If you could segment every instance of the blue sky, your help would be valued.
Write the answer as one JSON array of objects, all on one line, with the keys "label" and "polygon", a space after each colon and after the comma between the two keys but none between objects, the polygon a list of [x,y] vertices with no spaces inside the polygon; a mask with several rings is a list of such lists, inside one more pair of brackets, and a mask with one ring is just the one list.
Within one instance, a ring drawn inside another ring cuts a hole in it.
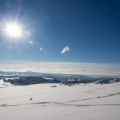
[{"label": "blue sky", "polygon": [[[58,61],[65,62],[63,61],[76,62],[97,62],[108,63],[106,62],[113,63],[120,63],[119,51],[120,53],[119,44],[120,34],[119,36],[120,28],[120,10],[119,5],[120,5],[119,1],[115,0],[116,1],[110,0],[104,0],[99,1],[95,0],[59,0],[35,0],[37,1],[31,0],[24,0],[20,1],[14,0],[2,0],[0,6],[1,22],[5,17],[8,21],[11,19],[14,21],[18,15],[18,21],[22,22],[26,26],[27,30],[31,32],[31,35],[27,38],[20,38],[23,40],[18,40],[17,42],[8,40],[4,40],[4,37],[0,37],[1,44],[0,47],[1,61]],[[71,51],[63,55],[60,54],[61,50],[67,45],[71,47]],[[44,50],[48,53],[46,55],[45,52],[39,51],[40,46]],[[33,41],[33,45],[29,44],[29,41]]]},{"label": "blue sky", "polygon": [[[9,62],[25,62],[23,61],[30,62],[71,62],[94,63],[119,64],[120,62],[120,54],[119,56],[120,51],[119,47],[120,41],[120,1],[118,0],[0,0],[0,59],[0,63]],[[24,30],[26,34],[18,40],[7,39],[3,34],[2,28],[4,25],[4,20],[8,21],[15,21],[16,19],[24,26]],[[66,54],[61,54],[62,49],[66,46],[70,46],[70,51],[65,53]]]},{"label": "blue sky", "polygon": [[[102,62],[102,63],[106,62],[119,63],[120,61],[119,52],[120,52],[119,48],[119,44],[120,34],[119,36],[120,28],[120,22],[119,24],[120,17],[120,13],[119,2],[111,0],[111,1],[106,0],[102,1],[92,0],[91,1],[87,0],[44,0],[46,1],[40,0],[26,0],[21,1],[13,0],[8,1],[4,0],[6,1],[1,1],[1,21],[3,16],[8,20],[12,18],[12,20],[16,19],[17,15],[19,16],[18,21],[22,21],[26,25],[28,30],[32,34],[27,38],[23,38],[34,42],[32,45],[23,41],[27,40],[18,41],[16,42],[7,40],[5,43],[5,38],[1,37],[0,40],[2,41],[0,49],[1,60],[22,61],[55,61],[86,62]],[[67,44],[72,50],[64,55],[61,55],[60,52]],[[38,50],[40,47],[48,53],[46,54]]]}]

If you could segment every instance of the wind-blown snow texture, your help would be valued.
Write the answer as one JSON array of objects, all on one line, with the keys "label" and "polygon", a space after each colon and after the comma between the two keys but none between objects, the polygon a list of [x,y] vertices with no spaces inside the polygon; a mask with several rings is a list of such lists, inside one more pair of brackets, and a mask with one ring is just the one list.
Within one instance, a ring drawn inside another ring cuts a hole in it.
[{"label": "wind-blown snow texture", "polygon": [[[53,120],[118,120],[120,117],[119,111],[120,109],[120,83],[107,84],[103,85],[91,83],[89,84],[82,84],[70,86],[68,86],[57,84],[41,84],[26,86],[11,86],[13,85],[4,86],[1,82],[0,84],[0,120]],[[52,87],[55,86],[57,87]]]}]

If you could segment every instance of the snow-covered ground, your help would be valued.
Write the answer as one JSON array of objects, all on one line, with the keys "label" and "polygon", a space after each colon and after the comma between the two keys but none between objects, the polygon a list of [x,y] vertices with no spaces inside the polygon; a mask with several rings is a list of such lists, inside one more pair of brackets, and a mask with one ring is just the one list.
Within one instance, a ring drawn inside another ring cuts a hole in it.
[{"label": "snow-covered ground", "polygon": [[[82,84],[78,85],[68,86],[57,84],[42,84],[26,86],[11,86],[13,85],[6,86],[1,83],[0,84],[0,120],[119,120],[120,118],[120,83],[107,84],[103,85],[91,83],[92,84]],[[32,98],[32,100],[29,99]]]}]

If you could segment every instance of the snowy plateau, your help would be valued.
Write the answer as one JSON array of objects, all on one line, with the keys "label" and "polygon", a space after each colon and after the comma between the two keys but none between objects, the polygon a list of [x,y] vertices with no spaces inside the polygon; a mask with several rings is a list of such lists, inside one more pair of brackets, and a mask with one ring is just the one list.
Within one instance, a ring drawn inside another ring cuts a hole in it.
[{"label": "snowy plateau", "polygon": [[59,83],[37,84],[25,86],[15,86],[11,84],[4,85],[4,81],[0,80],[0,120],[119,120],[120,118],[120,82],[118,82],[110,84],[100,84],[90,83],[84,84],[84,83],[72,85],[73,86],[69,86]]}]

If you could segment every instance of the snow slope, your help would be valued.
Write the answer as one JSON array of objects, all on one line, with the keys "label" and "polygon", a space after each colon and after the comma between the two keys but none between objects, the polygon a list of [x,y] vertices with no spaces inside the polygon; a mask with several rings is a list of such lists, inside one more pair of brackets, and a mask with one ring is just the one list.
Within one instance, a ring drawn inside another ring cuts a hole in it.
[{"label": "snow slope", "polygon": [[[90,83],[92,84],[82,84],[78,85],[68,86],[57,84],[41,84],[26,86],[4,86],[0,84],[0,120],[119,120],[120,118],[120,113],[119,115],[120,107],[120,83],[107,84],[103,85],[97,84]],[[58,86],[56,87],[51,87],[53,86]],[[32,100],[29,99],[32,98]]]}]

